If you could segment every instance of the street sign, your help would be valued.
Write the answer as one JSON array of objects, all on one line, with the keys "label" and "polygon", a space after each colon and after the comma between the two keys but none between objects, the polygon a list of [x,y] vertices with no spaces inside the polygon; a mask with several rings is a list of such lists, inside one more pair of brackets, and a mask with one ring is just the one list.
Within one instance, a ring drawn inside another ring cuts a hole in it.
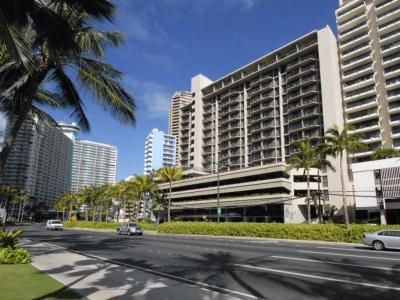
[{"label": "street sign", "polygon": [[219,217],[221,214],[221,208],[217,208],[217,213]]}]

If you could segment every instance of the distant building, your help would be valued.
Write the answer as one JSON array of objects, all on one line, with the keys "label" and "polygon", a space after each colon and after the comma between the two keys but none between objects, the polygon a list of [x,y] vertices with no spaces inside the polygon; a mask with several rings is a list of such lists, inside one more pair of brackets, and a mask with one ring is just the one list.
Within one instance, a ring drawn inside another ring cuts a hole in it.
[{"label": "distant building", "polygon": [[[31,205],[40,203],[44,203],[49,209],[53,208],[56,201],[61,195],[70,190],[71,178],[71,170],[73,146],[73,142],[57,127],[44,120],[35,119],[25,121],[18,133],[13,147],[10,153],[1,177],[1,184],[12,186],[25,190],[28,194],[31,200]],[[6,128],[6,133],[10,130],[11,122],[9,122]]]},{"label": "distant building", "polygon": [[182,113],[181,108],[191,103],[192,101],[192,92],[181,92],[179,91],[174,93],[172,97],[171,104],[169,108],[168,133],[176,137],[176,160],[179,164],[179,156],[178,158],[179,150],[178,152],[179,147],[181,123],[181,115]]},{"label": "distant building", "polygon": [[144,175],[149,175],[154,170],[156,170],[166,166],[175,166],[176,160],[176,137],[172,135],[165,134],[164,132],[157,129],[153,129],[146,138],[145,145],[144,170]]},{"label": "distant building", "polygon": [[105,144],[84,140],[79,140],[74,142],[72,165],[72,172],[71,189],[73,192],[77,192],[87,186],[98,186],[110,183],[115,184],[117,156],[117,148],[113,146]]}]

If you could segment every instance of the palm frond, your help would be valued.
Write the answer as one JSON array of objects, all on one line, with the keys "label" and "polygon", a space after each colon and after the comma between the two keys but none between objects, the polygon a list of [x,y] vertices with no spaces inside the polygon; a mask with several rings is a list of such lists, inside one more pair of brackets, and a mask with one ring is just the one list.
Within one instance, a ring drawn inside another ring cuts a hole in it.
[{"label": "palm frond", "polygon": [[86,67],[78,66],[76,68],[78,72],[78,79],[82,88],[86,90],[100,107],[106,112],[110,112],[113,118],[124,124],[135,125],[136,121],[135,112],[136,109],[134,99],[121,85],[121,84],[106,74],[101,73],[98,69],[91,68],[91,65],[86,65]]},{"label": "palm frond", "polygon": [[71,117],[75,118],[82,130],[86,131],[90,130],[90,126],[87,118],[84,111],[84,105],[73,83],[67,75],[62,68],[58,67],[59,68],[55,68],[50,76],[50,80],[54,81],[57,85],[57,93],[60,99],[60,105],[65,108],[70,110]]}]

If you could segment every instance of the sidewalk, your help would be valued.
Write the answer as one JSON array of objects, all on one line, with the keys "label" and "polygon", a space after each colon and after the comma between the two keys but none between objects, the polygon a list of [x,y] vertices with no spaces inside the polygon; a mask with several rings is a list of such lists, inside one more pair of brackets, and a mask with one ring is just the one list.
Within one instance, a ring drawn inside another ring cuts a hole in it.
[{"label": "sidewalk", "polygon": [[[324,241],[312,240],[280,239],[274,238],[252,237],[232,236],[222,236],[206,235],[184,234],[159,233],[155,231],[144,231],[146,235],[162,236],[181,237],[206,238],[225,239],[229,239],[233,240],[235,239],[239,240],[262,241],[269,241],[284,242],[302,244],[300,243],[309,244],[334,245],[346,246],[351,247],[357,246],[358,247],[368,247],[360,243],[335,242]],[[98,229],[79,227],[75,227],[71,228],[63,228],[66,230],[79,230],[110,233],[115,233],[115,230],[109,229]]]},{"label": "sidewalk", "polygon": [[73,290],[84,298],[97,300],[104,299],[177,299],[178,294],[180,299],[202,300],[209,299],[237,299],[230,295],[226,295],[206,289],[206,288],[171,279],[166,276],[159,276],[151,272],[143,271],[132,266],[126,266],[122,263],[113,263],[106,259],[77,253],[69,251],[57,246],[45,243],[34,244],[28,239],[21,240],[24,247],[30,251],[32,258],[32,265],[64,285],[65,287]]}]

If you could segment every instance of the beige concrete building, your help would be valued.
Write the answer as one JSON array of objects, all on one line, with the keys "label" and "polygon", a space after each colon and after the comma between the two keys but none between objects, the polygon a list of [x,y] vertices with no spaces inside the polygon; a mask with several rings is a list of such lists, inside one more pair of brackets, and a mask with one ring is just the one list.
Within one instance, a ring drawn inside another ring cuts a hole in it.
[{"label": "beige concrete building", "polygon": [[[171,104],[169,108],[168,131],[169,135],[174,135],[176,138],[176,158],[178,158],[179,153],[178,149],[179,149],[180,136],[181,120],[181,108],[192,102],[192,92],[181,92],[179,91],[174,93],[172,97]],[[177,159],[178,163],[180,161]]]},{"label": "beige concrete building", "polygon": [[369,151],[354,155],[359,160],[368,160],[373,151],[381,147],[386,148],[394,147],[400,149],[400,0],[339,0],[340,5],[336,12],[339,40],[339,48],[345,119],[347,123],[354,125],[356,132],[363,133],[365,142],[369,145]]},{"label": "beige concrete building", "polygon": [[[220,195],[219,206],[221,210],[221,221],[279,222],[292,223],[300,223],[305,221],[307,214],[304,195],[306,194],[307,186],[303,173],[294,171],[288,176],[285,171],[286,165],[282,163],[273,163],[268,165],[235,170],[221,173],[219,180],[219,191]],[[171,197],[172,201],[171,210],[172,220],[216,221],[218,202],[216,195],[218,190],[218,177],[216,173],[203,176],[184,179],[173,183]],[[314,191],[318,191],[318,178],[316,170],[311,173],[310,188]],[[158,186],[167,196],[169,192],[169,183],[163,183]],[[315,209],[312,209],[312,219],[316,217]],[[321,186],[323,191],[327,188]]]},{"label": "beige concrete building", "polygon": [[[181,119],[179,157],[182,168],[211,173],[216,173],[218,166],[221,172],[229,172],[243,170],[243,175],[254,167],[267,167],[277,164],[285,164],[288,158],[297,151],[293,143],[309,137],[315,145],[332,124],[344,125],[339,65],[336,39],[330,28],[326,27],[308,34],[214,81],[202,75],[192,78],[192,102],[181,108]],[[323,175],[324,188],[334,191],[341,191],[340,176],[328,170]],[[337,194],[329,197],[329,202],[341,208],[342,198]],[[346,190],[351,190],[351,185],[346,178]],[[332,159],[333,165],[339,170],[338,161]]]}]

